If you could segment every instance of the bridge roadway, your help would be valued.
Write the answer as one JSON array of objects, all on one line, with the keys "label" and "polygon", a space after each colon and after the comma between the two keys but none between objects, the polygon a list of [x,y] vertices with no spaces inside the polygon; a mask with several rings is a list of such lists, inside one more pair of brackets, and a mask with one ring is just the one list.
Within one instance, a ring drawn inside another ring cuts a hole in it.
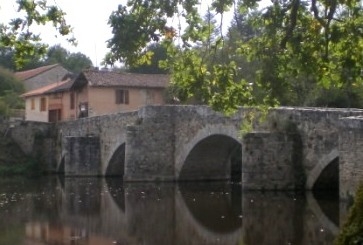
[{"label": "bridge roadway", "polygon": [[[283,190],[339,187],[341,197],[346,199],[353,196],[359,182],[363,177],[363,151],[360,150],[363,145],[363,119],[358,116],[363,115],[363,110],[353,109],[304,108],[281,107],[270,110],[266,120],[262,123],[256,123],[253,131],[241,137],[241,126],[251,110],[242,108],[231,116],[226,116],[206,106],[146,106],[137,111],[86,118],[55,124],[46,124],[47,130],[40,129],[43,124],[27,122],[13,129],[12,136],[19,144],[25,152],[34,152],[35,145],[42,145],[47,157],[52,160],[48,163],[51,171],[64,172],[66,176],[122,176],[124,181],[172,181],[195,180],[214,180],[229,179],[236,176],[245,189]],[[43,138],[39,138],[39,132],[43,132]]]}]

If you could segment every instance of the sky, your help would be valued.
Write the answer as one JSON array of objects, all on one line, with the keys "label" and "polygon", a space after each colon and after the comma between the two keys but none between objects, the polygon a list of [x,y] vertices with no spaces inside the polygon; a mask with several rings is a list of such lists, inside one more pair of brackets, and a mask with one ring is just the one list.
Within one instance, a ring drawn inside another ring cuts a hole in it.
[{"label": "sky", "polygon": [[[47,43],[51,46],[58,44],[71,52],[80,52],[89,57],[92,61],[94,66],[99,66],[108,50],[106,41],[112,37],[111,27],[107,23],[109,17],[112,12],[116,10],[119,4],[124,4],[127,0],[48,0],[48,4],[57,5],[67,14],[65,16],[67,23],[73,27],[73,34],[77,41],[78,45],[75,47],[71,45],[61,36],[56,36],[56,32],[49,26],[40,28],[38,32],[45,43]],[[15,0],[0,0],[0,23],[7,23],[10,19],[14,18],[17,13]]]}]

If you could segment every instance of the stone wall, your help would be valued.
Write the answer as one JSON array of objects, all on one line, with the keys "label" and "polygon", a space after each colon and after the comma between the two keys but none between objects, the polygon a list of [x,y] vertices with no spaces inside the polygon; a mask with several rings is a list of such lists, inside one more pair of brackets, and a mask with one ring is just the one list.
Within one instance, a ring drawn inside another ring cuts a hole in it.
[{"label": "stone wall", "polygon": [[[239,122],[223,115],[212,110],[206,106],[147,106],[139,110],[139,118],[136,124],[128,127],[126,150],[125,169],[125,176],[124,180],[128,181],[149,180],[170,180],[174,181],[180,179],[180,175],[189,154],[196,145],[201,141],[210,136],[217,135],[222,135],[227,138],[229,137],[239,144],[238,134]],[[201,160],[201,158],[192,160],[189,159],[190,164],[189,173],[184,178],[189,180],[204,179],[227,179],[230,175],[230,164],[227,158],[231,156],[223,152],[223,154],[210,156],[217,149],[207,149],[203,152],[205,157],[205,161],[222,163],[224,166],[209,165],[198,164],[197,160]],[[225,142],[222,141],[219,148],[223,148]]]},{"label": "stone wall", "polygon": [[90,137],[67,137],[63,140],[64,144],[65,157],[64,161],[68,164],[65,164],[64,174],[67,176],[93,176],[102,175],[100,168],[100,141],[98,137],[88,136]]},{"label": "stone wall", "polygon": [[[67,137],[86,138],[91,136],[99,146],[99,156],[90,165],[99,167],[91,173],[98,175],[106,175],[110,161],[123,166],[112,167],[112,175],[119,170],[124,170],[124,180],[135,181],[141,180],[222,179],[227,178],[231,168],[230,155],[236,145],[243,145],[242,161],[243,181],[246,186],[257,189],[290,189],[301,188],[312,189],[324,170],[340,157],[341,189],[345,196],[352,193],[355,189],[356,183],[362,174],[351,169],[360,168],[359,161],[362,157],[359,151],[361,130],[363,126],[358,119],[340,119],[345,117],[363,115],[363,110],[314,108],[277,108],[271,111],[266,121],[255,128],[255,132],[246,136],[243,142],[240,137],[240,128],[248,110],[242,109],[233,116],[228,117],[205,106],[146,106],[138,111],[86,118],[57,124],[26,122],[21,122],[11,130],[11,135],[25,153],[32,154],[43,150],[51,171],[58,171],[62,160],[68,159],[66,163],[74,166],[89,158],[87,154],[74,156],[79,163],[72,163],[68,143],[64,141]],[[83,140],[79,140],[79,149],[82,149]],[[114,158],[126,158],[122,161],[114,161]]]},{"label": "stone wall", "polygon": [[125,160],[125,173],[124,180],[128,181],[149,180],[174,180],[174,143],[175,139],[174,134],[174,113],[172,107],[161,107],[147,106],[139,110],[139,118],[136,124],[128,126],[127,133]]},{"label": "stone wall", "polygon": [[337,158],[339,157],[339,153],[338,149],[339,143],[340,119],[344,117],[359,115],[363,115],[363,110],[353,109],[312,108],[283,108],[285,107],[273,109],[268,118],[267,129],[272,132],[276,131],[291,130],[301,136],[301,155],[302,163],[306,177],[305,189],[313,189],[315,183],[324,169]]},{"label": "stone wall", "polygon": [[66,152],[61,149],[65,149],[62,145],[62,139],[67,136],[78,137],[87,137],[91,136],[99,138],[100,150],[99,175],[103,175],[106,173],[108,165],[112,157],[116,152],[120,145],[124,144],[126,141],[126,129],[128,125],[134,125],[138,118],[137,112],[128,112],[126,113],[118,113],[101,116],[78,119],[78,120],[63,122],[57,125],[57,140],[56,162],[57,164],[55,168],[57,170],[59,169],[62,158],[64,158]]},{"label": "stone wall", "polygon": [[298,142],[295,135],[291,135],[284,133],[276,133],[261,132],[257,133],[250,133],[245,136],[242,143],[242,161],[243,165],[242,170],[242,186],[244,189],[265,190],[284,190],[303,189],[305,176],[301,160],[296,159],[296,154],[300,151]]},{"label": "stone wall", "polygon": [[340,182],[340,197],[349,200],[354,196],[359,184],[363,184],[363,117],[348,117],[340,120],[339,143],[340,162],[339,166]]},{"label": "stone wall", "polygon": [[[230,165],[228,157],[234,146],[239,145],[241,141],[240,134],[241,116],[229,117],[213,110],[209,107],[205,106],[180,106],[175,108],[174,116],[175,140],[175,176],[178,180],[181,176],[185,179],[195,178],[193,179],[226,179],[226,174],[230,175]],[[195,159],[191,154],[193,150],[198,151],[199,159]],[[225,166],[223,170],[217,166],[217,162]],[[212,143],[218,137],[219,143]],[[215,173],[215,178],[211,177],[213,170]],[[182,171],[188,171],[187,175]],[[220,176],[216,175],[219,170]]]},{"label": "stone wall", "polygon": [[31,157],[46,167],[46,169],[51,170],[53,165],[55,161],[54,154],[55,149],[54,132],[54,125],[49,123],[44,123],[25,121],[17,121],[9,124],[7,135],[13,139],[17,143],[21,149],[26,155]]}]

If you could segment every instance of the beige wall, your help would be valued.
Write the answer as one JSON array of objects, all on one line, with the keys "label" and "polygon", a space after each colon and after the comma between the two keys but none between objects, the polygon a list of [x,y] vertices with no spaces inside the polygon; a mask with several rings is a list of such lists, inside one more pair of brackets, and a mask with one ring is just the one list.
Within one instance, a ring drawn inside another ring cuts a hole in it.
[{"label": "beige wall", "polygon": [[67,92],[58,93],[49,95],[48,98],[49,98],[48,107],[50,109],[56,109],[56,108],[61,110],[61,120],[63,121],[72,120],[76,119],[76,102],[74,109],[71,109],[71,100],[70,102],[71,96],[71,92],[67,91]]},{"label": "beige wall", "polygon": [[[61,109],[61,120],[64,121],[76,119],[79,117],[79,104],[81,103],[88,102],[89,113],[88,116],[94,116],[120,112],[136,110],[145,105],[160,105],[164,104],[163,93],[163,89],[128,88],[129,94],[129,104],[116,104],[116,90],[121,88],[89,87],[85,86],[82,90],[75,91],[75,106],[72,110],[70,104],[71,91],[43,96],[37,96],[26,98],[26,120],[48,122],[49,118],[49,109]],[[47,97],[47,106],[46,111],[40,111],[40,101],[41,97]],[[31,101],[33,97],[35,104],[35,108],[31,110]]]},{"label": "beige wall", "polygon": [[[31,121],[35,121],[48,122],[48,110],[42,111],[40,111],[40,102],[42,97],[45,97],[47,100],[48,102],[48,97],[46,96],[35,96],[33,97],[29,97],[25,99],[25,120]],[[35,105],[34,109],[31,108],[32,100],[33,98],[34,100]]]},{"label": "beige wall", "polygon": [[90,111],[89,116],[94,116],[106,114],[119,112],[136,110],[145,105],[153,104],[154,105],[164,104],[163,95],[163,90],[161,89],[130,88],[122,88],[123,89],[127,89],[129,92],[129,104],[116,104],[116,90],[121,88],[116,88],[88,87],[89,109]]},{"label": "beige wall", "polygon": [[[70,108],[70,92],[63,92],[65,93],[60,93],[41,96],[37,96],[29,97],[25,99],[25,120],[31,121],[35,121],[48,122],[49,118],[49,110],[60,109],[61,111],[61,120],[64,121],[68,120],[72,120],[76,118],[76,114],[77,104],[75,104],[75,108],[73,109]],[[47,102],[46,111],[40,111],[40,101],[42,97],[46,98]],[[33,98],[35,105],[34,109],[31,109],[31,102]]]},{"label": "beige wall", "polygon": [[73,91],[69,92],[65,92],[63,95],[63,105],[62,116],[62,120],[73,120],[77,118],[77,114],[76,116],[77,111],[77,107],[76,94],[75,95],[74,107],[75,108],[71,109],[71,93],[73,93]]}]

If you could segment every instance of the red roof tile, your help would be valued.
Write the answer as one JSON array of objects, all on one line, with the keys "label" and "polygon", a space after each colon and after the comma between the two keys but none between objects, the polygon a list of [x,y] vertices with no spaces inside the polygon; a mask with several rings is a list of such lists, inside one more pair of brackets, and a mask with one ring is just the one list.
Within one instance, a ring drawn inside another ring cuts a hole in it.
[{"label": "red roof tile", "polygon": [[58,92],[56,91],[61,90],[63,91],[65,86],[70,83],[73,82],[69,79],[67,80],[61,81],[56,83],[50,84],[46,86],[36,89],[30,91],[21,95],[23,98],[46,94]]},{"label": "red roof tile", "polygon": [[54,64],[52,65],[44,66],[34,69],[19,72],[15,72],[15,76],[19,79],[23,81],[38,75],[53,68],[57,66],[59,66],[59,64]]}]

